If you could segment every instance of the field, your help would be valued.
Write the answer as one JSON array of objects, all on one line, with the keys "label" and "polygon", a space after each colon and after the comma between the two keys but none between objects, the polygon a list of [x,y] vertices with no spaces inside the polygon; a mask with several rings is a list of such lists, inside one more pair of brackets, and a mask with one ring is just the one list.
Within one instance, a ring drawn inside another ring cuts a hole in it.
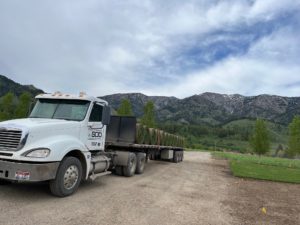
[{"label": "field", "polygon": [[300,160],[284,159],[283,158],[267,157],[242,154],[218,152],[214,152],[213,157],[227,159],[230,161],[230,168],[234,176],[241,177],[258,179],[265,180],[284,182],[293,183],[300,183]]}]

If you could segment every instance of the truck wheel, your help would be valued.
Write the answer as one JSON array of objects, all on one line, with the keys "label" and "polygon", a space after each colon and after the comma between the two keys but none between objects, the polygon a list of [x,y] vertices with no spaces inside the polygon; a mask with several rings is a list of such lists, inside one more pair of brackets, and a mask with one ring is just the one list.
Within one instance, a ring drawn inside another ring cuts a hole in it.
[{"label": "truck wheel", "polygon": [[146,158],[146,154],[144,153],[137,153],[136,157],[137,157],[136,171],[134,172],[137,174],[142,174],[144,171]]},{"label": "truck wheel", "polygon": [[137,159],[135,154],[133,153],[129,153],[129,156],[128,165],[123,167],[123,175],[127,177],[130,177],[134,175],[136,170],[137,163]]},{"label": "truck wheel", "polygon": [[81,181],[82,175],[82,167],[81,163],[77,158],[73,157],[66,157],[61,163],[58,169],[57,174],[55,179],[50,181],[50,189],[52,194],[59,197],[65,197],[71,195],[76,192],[78,188]]}]

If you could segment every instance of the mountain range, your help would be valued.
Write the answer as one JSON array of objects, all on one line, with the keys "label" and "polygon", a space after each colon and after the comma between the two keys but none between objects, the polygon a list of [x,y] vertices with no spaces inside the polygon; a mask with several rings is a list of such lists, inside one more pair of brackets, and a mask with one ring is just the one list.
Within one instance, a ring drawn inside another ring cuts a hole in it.
[{"label": "mountain range", "polygon": [[244,96],[237,94],[231,95],[212,93],[208,92],[203,94],[195,95],[182,99],[174,98],[176,97],[154,96],[149,96],[139,93],[117,94],[109,95],[100,97],[109,102],[113,108],[118,108],[122,100],[123,99],[127,99],[131,102],[134,113],[137,117],[143,115],[143,107],[147,101],[152,101],[155,106],[157,120],[165,122],[174,122],[190,124],[198,124],[221,125],[235,120],[263,118],[269,121],[285,125],[289,123],[295,115],[300,115],[300,97],[284,97],[272,95]]},{"label": "mountain range", "polygon": [[[230,95],[206,92],[206,93],[195,95],[182,99],[174,97],[156,96],[149,96],[139,93],[114,94],[100,97],[104,99],[115,109],[119,108],[122,99],[127,99],[131,102],[134,114],[139,118],[143,113],[143,107],[149,100],[154,103],[157,120],[161,122],[173,122],[186,124],[199,125],[203,124],[212,125],[222,125],[234,120],[263,118],[269,121],[286,125],[290,122],[295,115],[300,115],[300,97],[285,97],[273,95],[243,96],[238,94]],[[25,91],[29,92],[34,96],[44,91],[31,85],[22,85],[4,76],[0,75],[0,96],[4,95],[8,92],[12,92],[18,96]]]}]

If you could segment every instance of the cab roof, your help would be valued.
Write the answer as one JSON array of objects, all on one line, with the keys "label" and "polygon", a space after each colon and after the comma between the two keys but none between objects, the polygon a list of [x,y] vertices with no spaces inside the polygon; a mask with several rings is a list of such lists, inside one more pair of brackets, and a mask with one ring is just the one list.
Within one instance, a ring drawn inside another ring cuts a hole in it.
[{"label": "cab roof", "polygon": [[51,93],[41,94],[38,95],[34,98],[39,99],[58,99],[75,100],[84,100],[92,102],[96,102],[103,103],[106,105],[108,105],[108,102],[102,99],[96,97],[90,96],[84,93],[85,92],[80,92],[79,95],[67,94],[65,94],[60,92],[56,92],[52,94]]}]

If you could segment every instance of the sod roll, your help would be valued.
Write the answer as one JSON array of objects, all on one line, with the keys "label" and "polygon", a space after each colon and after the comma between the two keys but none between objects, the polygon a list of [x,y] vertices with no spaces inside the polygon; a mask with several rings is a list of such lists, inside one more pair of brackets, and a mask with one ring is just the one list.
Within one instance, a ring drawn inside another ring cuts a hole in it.
[{"label": "sod roll", "polygon": [[168,133],[158,129],[153,128],[149,128],[143,125],[137,123],[136,128],[136,143],[139,144],[162,145],[161,146],[184,147],[184,140],[182,137]]},{"label": "sod roll", "polygon": [[136,143],[139,144],[144,144],[146,137],[146,131],[145,126],[141,125],[142,124],[137,124],[136,127]]}]

